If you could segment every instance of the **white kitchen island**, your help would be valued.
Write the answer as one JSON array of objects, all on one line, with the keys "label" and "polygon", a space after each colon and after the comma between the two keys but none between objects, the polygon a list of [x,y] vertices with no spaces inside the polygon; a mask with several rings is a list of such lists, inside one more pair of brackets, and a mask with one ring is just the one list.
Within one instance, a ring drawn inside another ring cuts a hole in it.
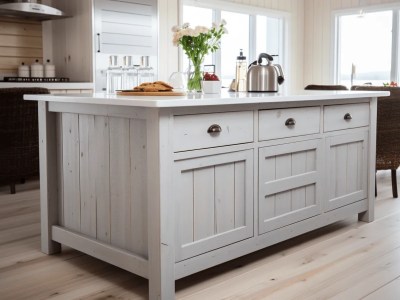
[{"label": "white kitchen island", "polygon": [[300,91],[288,94],[237,93],[194,97],[127,97],[100,95],[26,95],[25,99],[39,101],[41,213],[42,251],[51,254],[61,251],[61,243],[149,279],[149,299],[173,299],[175,294],[175,280],[356,214],[364,221],[372,221],[374,213],[375,155],[377,97],[388,96],[389,92]]}]

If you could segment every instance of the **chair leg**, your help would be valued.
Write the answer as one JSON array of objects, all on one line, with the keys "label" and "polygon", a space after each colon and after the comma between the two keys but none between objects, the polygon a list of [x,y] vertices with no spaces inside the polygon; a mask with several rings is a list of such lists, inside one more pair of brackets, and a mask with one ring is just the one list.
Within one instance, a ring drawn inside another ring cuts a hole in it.
[{"label": "chair leg", "polygon": [[392,169],[391,172],[392,186],[393,198],[398,198],[397,181],[397,176],[396,169]]},{"label": "chair leg", "polygon": [[26,181],[25,178],[21,178],[20,181],[21,184],[25,184]]},{"label": "chair leg", "polygon": [[15,184],[15,183],[11,184],[10,185],[10,192],[11,194],[15,194],[16,193]]},{"label": "chair leg", "polygon": [[377,197],[377,173],[375,173],[375,197]]}]

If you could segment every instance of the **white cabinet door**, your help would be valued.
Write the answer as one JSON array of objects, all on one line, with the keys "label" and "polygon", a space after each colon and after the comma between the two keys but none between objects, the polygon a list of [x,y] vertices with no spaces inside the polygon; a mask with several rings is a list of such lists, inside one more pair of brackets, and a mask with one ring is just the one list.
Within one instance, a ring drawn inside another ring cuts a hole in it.
[{"label": "white cabinet door", "polygon": [[328,200],[325,205],[325,212],[366,198],[367,196],[368,157],[368,130],[362,132],[339,135],[327,138],[326,147],[327,180],[326,183]]},{"label": "white cabinet door", "polygon": [[157,55],[157,0],[126,0],[122,1],[104,0],[95,0],[94,3],[95,26],[96,52],[110,54],[143,55],[148,56]]},{"label": "white cabinet door", "polygon": [[176,161],[174,168],[174,192],[176,207],[176,241],[177,245],[175,254],[177,262],[233,243],[253,236],[253,150],[242,151]]},{"label": "white cabinet door", "polygon": [[321,185],[323,173],[322,168],[322,144],[321,139],[313,140],[268,147],[260,148],[259,151],[259,233],[262,234],[273,230],[305,219],[321,213]]}]

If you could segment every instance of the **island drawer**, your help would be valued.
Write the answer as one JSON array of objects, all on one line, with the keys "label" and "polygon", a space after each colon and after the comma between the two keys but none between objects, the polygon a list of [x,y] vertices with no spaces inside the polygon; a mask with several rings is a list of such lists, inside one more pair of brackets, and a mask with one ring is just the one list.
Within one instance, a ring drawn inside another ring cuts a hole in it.
[{"label": "island drawer", "polygon": [[357,104],[348,104],[340,105],[324,106],[324,132],[354,128],[358,127],[369,126],[369,103],[359,103]]},{"label": "island drawer", "polygon": [[174,116],[173,143],[175,152],[221,146],[251,142],[254,141],[254,133],[253,111],[244,111],[240,112],[212,113],[206,114],[190,115]]},{"label": "island drawer", "polygon": [[312,134],[320,133],[320,107],[307,107],[305,108],[293,108],[283,109],[263,110],[259,112],[259,141],[268,140]]}]

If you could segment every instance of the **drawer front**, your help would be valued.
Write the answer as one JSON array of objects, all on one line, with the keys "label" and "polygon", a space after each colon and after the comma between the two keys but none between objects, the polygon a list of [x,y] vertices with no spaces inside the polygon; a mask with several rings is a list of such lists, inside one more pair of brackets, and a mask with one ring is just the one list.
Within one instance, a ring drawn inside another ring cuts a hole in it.
[{"label": "drawer front", "polygon": [[245,111],[243,112],[236,112],[218,113],[191,115],[174,116],[174,152],[205,148],[236,144],[251,142],[254,140],[253,127],[253,111]]},{"label": "drawer front", "polygon": [[312,134],[320,133],[320,107],[308,107],[306,108],[294,108],[286,109],[264,110],[259,112],[259,140],[267,140]]},{"label": "drawer front", "polygon": [[361,103],[359,104],[350,104],[340,105],[324,106],[324,132],[360,127],[367,126],[369,125],[369,103]]}]

